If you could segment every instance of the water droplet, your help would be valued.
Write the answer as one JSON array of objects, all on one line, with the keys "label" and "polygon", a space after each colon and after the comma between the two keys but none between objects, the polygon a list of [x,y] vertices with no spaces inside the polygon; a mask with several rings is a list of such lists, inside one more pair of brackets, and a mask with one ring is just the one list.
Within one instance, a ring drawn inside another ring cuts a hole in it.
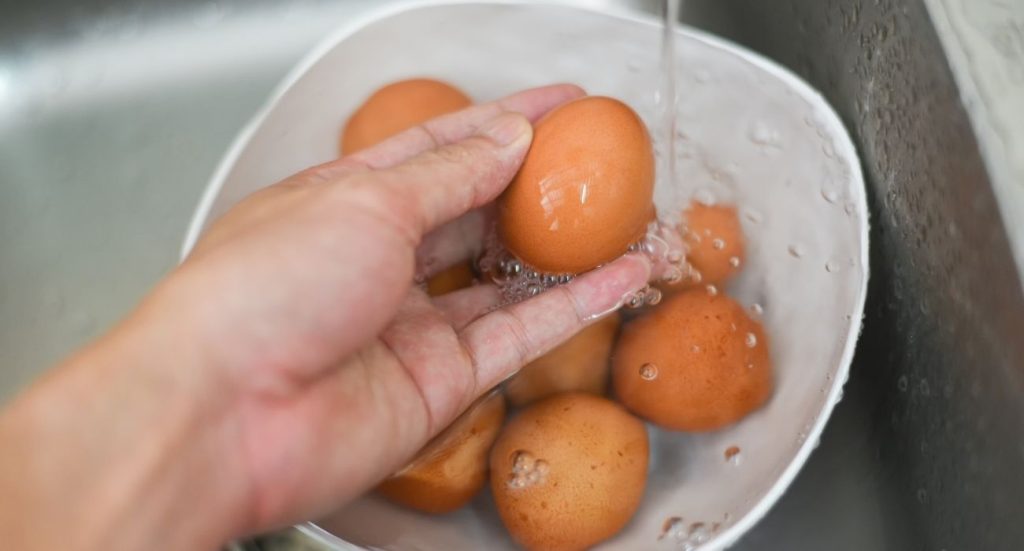
[{"label": "water droplet", "polygon": [[751,333],[747,333],[745,340],[745,345],[749,348],[754,348],[757,344],[757,338],[755,334]]},{"label": "water droplet", "polygon": [[927,500],[928,495],[926,490],[923,488],[918,488],[916,496],[919,503],[924,504]]},{"label": "water droplet", "polygon": [[856,210],[856,204],[852,201],[847,201],[844,205],[844,210],[847,215],[853,215]]},{"label": "water droplet", "polygon": [[799,244],[790,244],[788,247],[788,252],[792,257],[797,258],[801,258],[805,254],[803,247]]},{"label": "water droplet", "polygon": [[748,208],[743,210],[743,214],[746,219],[750,222],[754,224],[760,223],[763,219],[763,215],[758,211]]},{"label": "water droplet", "polygon": [[698,203],[708,206],[713,206],[716,201],[714,194],[710,189],[705,188],[701,188],[693,194],[693,200]]},{"label": "water droplet", "polygon": [[737,446],[734,445],[729,447],[725,450],[724,455],[725,460],[731,463],[732,465],[737,466],[741,463],[741,449]]},{"label": "water droplet", "polygon": [[830,273],[835,272],[839,270],[839,264],[834,261],[830,260],[825,263],[825,270]]},{"label": "water droplet", "polygon": [[900,392],[906,392],[909,387],[909,383],[907,378],[905,375],[901,375],[897,382],[897,387]]},{"label": "water droplet", "polygon": [[716,296],[718,293],[718,289],[715,285],[711,284],[706,286],[706,292],[711,296]]},{"label": "water droplet", "polygon": [[701,349],[699,345],[694,344],[694,345],[691,346],[691,352],[696,353],[700,353]]},{"label": "water droplet", "polygon": [[726,244],[724,240],[720,238],[715,238],[712,242],[712,247],[716,250],[720,250],[724,249],[725,245]]},{"label": "water droplet", "polygon": [[833,145],[829,142],[825,142],[822,146],[822,151],[826,157],[831,159],[835,157],[835,151]]},{"label": "water droplet", "polygon": [[728,261],[731,267],[736,268],[740,266],[741,262],[739,258],[735,256],[731,256]]},{"label": "water droplet", "polygon": [[658,538],[659,541],[663,539],[667,536],[670,536],[674,538],[678,538],[682,532],[683,528],[683,519],[680,517],[674,516],[676,517],[670,517],[665,520],[662,527],[662,531]]},{"label": "water droplet", "polygon": [[924,379],[922,379],[919,384],[919,391],[922,396],[930,396],[930,387],[928,381]]},{"label": "water droplet", "polygon": [[777,149],[781,148],[781,138],[777,130],[760,121],[758,121],[751,126],[748,131],[747,136],[750,141],[756,145],[760,146],[762,150]]},{"label": "water droplet", "polygon": [[838,192],[836,190],[828,188],[824,188],[820,191],[822,196],[828,203],[833,204],[837,202],[839,198]]},{"label": "water droplet", "polygon": [[750,311],[756,316],[762,316],[764,311],[763,307],[758,303],[753,303],[750,307]]},{"label": "water droplet", "polygon": [[747,369],[750,370],[754,368],[754,364],[752,363],[748,363],[746,366]]},{"label": "water droplet", "polygon": [[682,262],[685,258],[683,252],[676,250],[670,250],[666,256],[666,258],[670,263],[674,264],[678,264]]},{"label": "water droplet", "polygon": [[639,374],[642,379],[647,381],[651,381],[657,378],[658,374],[658,367],[650,363],[646,363],[641,366],[639,370]]}]

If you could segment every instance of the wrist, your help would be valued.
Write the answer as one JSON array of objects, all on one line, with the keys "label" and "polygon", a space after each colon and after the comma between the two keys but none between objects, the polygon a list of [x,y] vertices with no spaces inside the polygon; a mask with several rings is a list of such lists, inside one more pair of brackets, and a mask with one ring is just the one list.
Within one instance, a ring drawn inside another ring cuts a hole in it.
[{"label": "wrist", "polygon": [[0,417],[0,479],[9,509],[0,513],[2,533],[15,532],[26,545],[18,548],[60,548],[70,540],[85,548],[119,549],[156,548],[198,549],[218,546],[244,525],[245,479],[232,471],[224,449],[234,441],[230,420],[218,395],[222,388],[213,369],[204,369],[204,352],[189,340],[169,310],[148,302],[110,333],[54,370],[16,401]]}]

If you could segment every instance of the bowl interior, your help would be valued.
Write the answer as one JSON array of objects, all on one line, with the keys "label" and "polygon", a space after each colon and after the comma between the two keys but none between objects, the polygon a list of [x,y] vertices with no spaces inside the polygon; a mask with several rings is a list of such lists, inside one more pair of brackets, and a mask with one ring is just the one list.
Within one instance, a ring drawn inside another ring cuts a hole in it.
[{"label": "bowl interior", "polygon": [[[600,548],[676,548],[683,544],[728,545],[758,520],[785,489],[814,446],[845,381],[863,309],[867,277],[867,216],[863,182],[853,145],[836,115],[818,94],[787,71],[753,53],[703,33],[681,28],[676,34],[681,133],[676,154],[682,180],[674,190],[660,181],[657,199],[662,208],[676,195],[738,204],[748,244],[746,267],[727,291],[762,317],[770,340],[776,387],[769,404],[734,426],[709,434],[681,434],[652,428],[651,474],[643,504],[627,528]],[[433,76],[456,84],[480,102],[524,88],[555,82],[575,82],[594,94],[614,96],[632,105],[655,132],[662,127],[654,97],[657,88],[661,29],[657,20],[554,5],[470,3],[428,5],[393,11],[336,35],[297,69],[229,151],[198,210],[185,250],[210,221],[248,194],[306,167],[334,158],[339,131],[347,116],[378,86],[410,76]],[[369,496],[306,529],[340,547],[346,542],[382,549],[512,548],[486,492],[462,511],[439,517],[424,516]],[[725,451],[735,445],[741,452],[727,461]]]}]

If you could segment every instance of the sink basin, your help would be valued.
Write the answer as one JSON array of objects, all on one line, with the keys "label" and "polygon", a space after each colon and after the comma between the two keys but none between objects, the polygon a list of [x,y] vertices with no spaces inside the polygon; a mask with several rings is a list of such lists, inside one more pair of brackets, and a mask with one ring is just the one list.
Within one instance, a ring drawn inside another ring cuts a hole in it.
[{"label": "sink basin", "polygon": [[[838,405],[816,451],[781,501],[734,549],[1016,549],[1024,538],[1024,390],[1024,303],[1020,275],[1020,219],[1014,217],[1013,164],[1001,165],[1000,148],[978,102],[993,99],[971,79],[983,80],[980,61],[966,78],[961,70],[967,49],[952,51],[950,36],[971,25],[990,24],[998,52],[1024,52],[1019,36],[1024,7],[1009,7],[996,24],[971,20],[955,0],[689,0],[683,19],[743,44],[789,67],[819,89],[843,118],[861,154],[872,213],[872,276],[864,330],[843,401]],[[43,0],[5,7],[0,22],[0,235],[0,400],[11,395],[55,360],[108,327],[175,263],[181,238],[204,185],[227,145],[293,64],[329,31],[379,2],[311,0],[288,2],[110,0],[96,4]],[[300,532],[288,531],[243,544],[262,549],[315,548]],[[629,2],[640,9],[656,9],[656,2]],[[978,10],[999,2],[971,2]]]}]

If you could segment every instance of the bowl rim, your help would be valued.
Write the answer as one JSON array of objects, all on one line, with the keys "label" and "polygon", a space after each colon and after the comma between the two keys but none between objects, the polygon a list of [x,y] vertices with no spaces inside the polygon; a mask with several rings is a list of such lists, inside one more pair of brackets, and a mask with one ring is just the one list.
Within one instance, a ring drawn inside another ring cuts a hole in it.
[{"label": "bowl rim", "polygon": [[[729,525],[701,548],[725,548],[734,544],[765,516],[789,487],[817,445],[826,424],[843,393],[853,359],[865,308],[868,282],[870,278],[869,249],[870,212],[867,208],[866,188],[857,150],[842,120],[823,95],[786,67],[752,50],[702,30],[677,23],[676,32],[733,54],[772,73],[813,103],[822,123],[836,140],[834,146],[842,157],[852,160],[849,167],[851,180],[861,183],[852,189],[858,214],[862,215],[860,263],[863,273],[851,316],[839,365],[823,406],[793,457],[767,490],[748,512]],[[180,260],[184,261],[207,225],[212,208],[230,172],[254,135],[280,101],[301,78],[331,51],[355,33],[371,25],[406,12],[443,7],[472,6],[546,6],[608,16],[650,26],[661,26],[661,20],[648,13],[618,5],[595,5],[569,1],[519,0],[400,0],[388,5],[370,8],[327,35],[302,58],[284,77],[245,126],[239,131],[209,180],[188,225],[180,253]],[[343,551],[367,549],[347,541],[310,521],[294,526],[299,532],[321,543]]]}]

